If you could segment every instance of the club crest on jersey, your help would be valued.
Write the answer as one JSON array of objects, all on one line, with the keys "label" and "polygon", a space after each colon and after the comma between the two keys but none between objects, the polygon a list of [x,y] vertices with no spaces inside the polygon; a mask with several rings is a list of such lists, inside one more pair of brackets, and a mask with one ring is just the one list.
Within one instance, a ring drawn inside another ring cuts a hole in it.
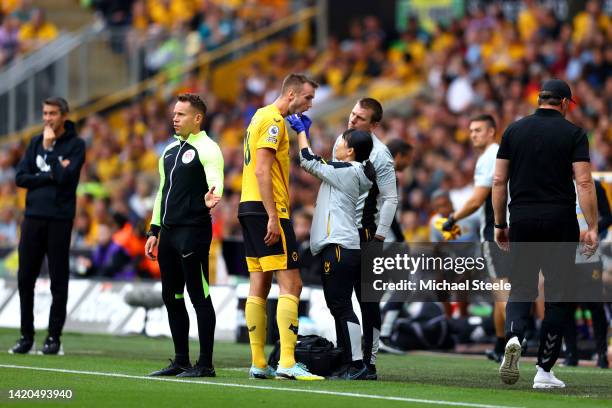
[{"label": "club crest on jersey", "polygon": [[186,150],[183,154],[181,159],[184,164],[187,164],[191,162],[195,157],[195,151],[192,149]]},{"label": "club crest on jersey", "polygon": [[272,143],[276,144],[278,140],[279,128],[278,126],[274,125],[273,125],[269,127],[268,131],[268,135],[266,138],[266,142]]}]

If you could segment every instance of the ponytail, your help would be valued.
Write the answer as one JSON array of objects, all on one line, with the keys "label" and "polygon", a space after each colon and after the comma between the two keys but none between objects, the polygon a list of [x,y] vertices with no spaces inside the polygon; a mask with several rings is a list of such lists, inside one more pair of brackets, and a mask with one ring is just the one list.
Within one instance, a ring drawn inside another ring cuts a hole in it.
[{"label": "ponytail", "polygon": [[362,163],[364,166],[364,172],[367,178],[373,183],[375,182],[376,176],[376,171],[372,163],[368,158],[367,160],[366,160]]},{"label": "ponytail", "polygon": [[353,129],[349,129],[344,132],[342,136],[346,142],[348,148],[354,148],[355,156],[354,160],[362,163],[368,159],[373,148],[373,141],[371,132],[360,131]]}]

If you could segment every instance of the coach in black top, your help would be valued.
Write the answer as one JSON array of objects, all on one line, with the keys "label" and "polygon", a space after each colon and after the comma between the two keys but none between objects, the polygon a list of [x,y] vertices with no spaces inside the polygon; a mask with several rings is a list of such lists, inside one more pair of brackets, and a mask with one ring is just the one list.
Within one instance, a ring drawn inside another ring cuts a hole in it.
[{"label": "coach in black top", "polygon": [[9,352],[23,354],[30,352],[33,348],[34,330],[33,304],[35,282],[40,273],[43,258],[47,256],[51,283],[52,303],[49,316],[48,335],[43,345],[42,354],[61,354],[60,338],[65,320],[68,290],[69,270],[69,251],[71,232],[76,204],[76,192],[81,168],[85,159],[85,143],[77,136],[73,122],[66,120],[69,108],[64,98],[52,97],[45,100],[43,104],[44,132],[32,139],[23,158],[18,165],[16,176],[17,186],[27,189],[25,215],[22,225],[19,246],[19,259],[18,282],[21,312],[21,338]]},{"label": "coach in black top", "polygon": [[[592,255],[598,246],[596,197],[591,172],[588,141],[584,131],[565,119],[572,97],[570,87],[561,80],[553,79],[545,82],[540,90],[537,112],[509,125],[504,134],[497,156],[493,185],[493,203],[495,219],[495,239],[501,249],[510,250],[513,260],[510,278],[512,287],[506,310],[506,335],[507,343],[500,371],[502,382],[514,384],[519,378],[518,364],[526,321],[530,315],[531,303],[538,295],[538,274],[541,269],[545,279],[545,316],[542,323],[536,375],[533,388],[562,388],[566,386],[550,371],[558,356],[561,345],[563,326],[569,316],[568,304],[562,302],[567,285],[568,273],[574,269],[576,244],[579,239],[579,229],[575,212],[576,193],[588,227],[583,238],[583,252],[588,256]],[[510,228],[506,225],[507,181],[510,185]],[[532,242],[547,243],[545,247],[541,244],[523,244]],[[576,191],[573,184],[573,177],[576,181]]]}]

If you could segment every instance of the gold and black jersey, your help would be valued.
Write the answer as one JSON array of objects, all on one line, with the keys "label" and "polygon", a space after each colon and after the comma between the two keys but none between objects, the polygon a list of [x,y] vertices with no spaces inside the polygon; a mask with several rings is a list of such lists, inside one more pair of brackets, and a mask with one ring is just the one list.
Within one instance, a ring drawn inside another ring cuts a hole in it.
[{"label": "gold and black jersey", "polygon": [[289,218],[289,193],[288,189],[290,161],[289,156],[289,138],[284,119],[279,110],[273,105],[269,105],[257,110],[251,121],[246,133],[244,141],[244,161],[241,200],[238,215],[267,215],[263,205],[255,172],[256,164],[256,149],[267,148],[275,150],[275,158],[271,170],[273,195],[279,218]]}]

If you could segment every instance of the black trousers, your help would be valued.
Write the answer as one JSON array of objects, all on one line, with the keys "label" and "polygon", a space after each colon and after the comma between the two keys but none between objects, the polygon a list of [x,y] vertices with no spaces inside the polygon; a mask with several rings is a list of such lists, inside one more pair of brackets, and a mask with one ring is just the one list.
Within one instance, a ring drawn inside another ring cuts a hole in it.
[{"label": "black trousers", "polygon": [[537,364],[546,371],[550,370],[558,358],[565,326],[569,318],[570,310],[569,304],[563,301],[567,283],[567,274],[574,270],[577,243],[579,239],[579,228],[576,218],[568,219],[542,219],[514,222],[510,224],[510,254],[512,265],[510,280],[512,287],[506,308],[506,340],[516,336],[522,341],[531,310],[531,306],[538,294],[538,276],[541,269],[545,280],[545,316],[542,323]]},{"label": "black trousers", "polygon": [[43,259],[47,255],[49,273],[51,284],[52,301],[49,318],[48,329],[48,337],[60,337],[66,318],[66,308],[68,296],[69,266],[69,253],[72,224],[72,220],[59,220],[29,217],[25,217],[21,229],[21,235],[18,250],[18,287],[20,299],[21,315],[21,335],[28,338],[34,338],[34,317],[33,313],[35,284],[41,270]]},{"label": "black trousers", "polygon": [[[379,302],[363,302],[361,294],[361,276],[360,272],[358,280],[355,284],[354,288],[360,307],[362,315],[363,333],[363,355],[365,364],[375,365],[378,350],[381,327],[381,311]],[[374,226],[360,229],[359,230],[361,244],[372,241],[375,235],[376,228]]]},{"label": "black trousers", "polygon": [[197,317],[200,348],[199,364],[208,367],[212,367],[212,358],[216,317],[209,291],[209,253],[212,236],[212,229],[209,225],[202,227],[182,227],[168,228],[162,227],[159,238],[158,259],[160,267],[162,286],[162,295],[167,311],[175,350],[176,358],[184,361],[189,358],[188,336],[189,332],[189,319],[184,300],[184,291],[186,287]]},{"label": "black trousers", "polygon": [[343,363],[349,363],[363,359],[361,349],[361,327],[352,305],[352,296],[353,288],[360,279],[360,250],[342,248],[334,243],[325,247],[320,254],[321,270],[321,275],[326,303],[335,321],[337,345],[343,349]]}]

